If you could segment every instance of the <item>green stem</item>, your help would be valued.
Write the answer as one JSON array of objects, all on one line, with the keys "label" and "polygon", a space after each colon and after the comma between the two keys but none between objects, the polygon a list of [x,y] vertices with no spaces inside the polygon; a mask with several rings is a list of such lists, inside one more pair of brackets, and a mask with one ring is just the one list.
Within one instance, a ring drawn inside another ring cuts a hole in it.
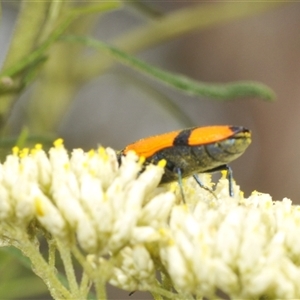
[{"label": "green stem", "polygon": [[64,7],[67,4],[62,0],[58,0],[56,1],[51,1],[48,12],[43,29],[39,37],[38,42],[39,45],[49,37],[49,36],[56,26]]},{"label": "green stem", "polygon": [[95,275],[92,266],[87,262],[86,258],[80,251],[76,245],[73,245],[72,248],[72,253],[78,262],[83,268],[86,273],[88,274],[91,279],[93,279]]},{"label": "green stem", "polygon": [[19,61],[27,57],[32,51],[36,44],[40,31],[43,26],[47,10],[51,4],[53,1],[44,1],[40,2],[32,1],[22,1],[21,7],[15,28],[14,33],[7,56],[3,65],[3,69],[9,69],[13,66]]},{"label": "green stem", "polygon": [[106,286],[106,284],[108,273],[107,269],[109,268],[109,263],[103,263],[105,264],[99,266],[98,262],[96,261],[94,262],[96,266],[93,268],[90,263],[88,263],[86,259],[81,253],[75,245],[72,249],[72,252],[75,257],[83,268],[89,279],[93,281],[95,287],[97,298],[103,300],[107,299]]},{"label": "green stem", "polygon": [[47,49],[57,40],[73,21],[81,15],[84,14],[94,13],[95,11],[99,10],[103,11],[119,7],[119,2],[114,2],[112,3],[104,3],[100,5],[96,5],[92,7],[88,7],[85,9],[75,9],[68,13],[67,15],[61,23],[52,33],[47,40],[42,43],[38,48],[25,58],[20,61],[12,66],[4,70],[0,75],[0,77],[10,77],[15,75],[44,55]]},{"label": "green stem", "polygon": [[104,300],[107,299],[106,286],[106,282],[101,278],[101,274],[100,273],[98,277],[97,275],[97,279],[94,281],[95,287],[97,298],[98,299]]},{"label": "green stem", "polygon": [[[48,10],[51,3],[50,1],[28,1],[24,0],[21,4],[21,8],[18,17],[8,53],[3,65],[3,69],[9,70],[14,67],[16,63],[25,59],[30,55],[35,47]],[[19,75],[19,77],[11,78],[10,75],[0,75],[0,91],[4,93],[3,95],[0,94],[0,116],[5,113],[8,114],[8,111],[17,95],[22,79]],[[8,89],[13,93],[5,93]]]},{"label": "green stem", "polygon": [[[27,49],[26,55],[23,50],[21,56],[8,59],[4,67],[4,71],[0,72],[0,91],[3,94],[0,99],[0,115],[2,120],[5,121],[13,101],[22,86],[23,82],[22,76],[17,77],[22,72],[33,66],[33,69],[37,64],[45,56],[47,51],[75,19],[84,14],[88,14],[98,12],[102,12],[120,7],[121,2],[117,1],[112,2],[106,2],[94,5],[89,5],[82,7],[76,8],[70,11],[64,16],[61,17],[62,20],[49,36],[48,35],[55,23],[54,17],[58,18],[59,14],[60,5],[54,3],[52,6],[52,10],[53,14],[51,14],[49,22],[46,23],[45,28],[46,32],[42,31],[40,34],[41,26],[35,24],[34,28],[25,31],[36,32],[35,39],[36,40],[39,33],[39,41],[43,41],[37,49],[33,50],[33,45],[30,45],[30,51]],[[52,0],[52,2],[50,3],[46,1],[39,2],[24,1],[24,3],[32,3],[37,5],[37,7],[44,5],[49,5],[56,1]],[[24,13],[24,21],[29,23],[32,21],[29,15]],[[20,43],[20,38],[19,35],[14,38],[19,47]],[[31,14],[35,16],[37,12],[33,9],[30,9]],[[20,26],[20,35],[24,34],[24,28]],[[28,41],[23,41],[26,46]],[[21,46],[16,50],[20,51]],[[43,20],[46,18],[43,14]]]},{"label": "green stem", "polygon": [[56,273],[53,267],[49,266],[42,256],[35,244],[32,242],[24,232],[16,232],[15,240],[20,242],[14,244],[15,247],[19,249],[23,252],[25,256],[29,258],[33,266],[32,268],[35,273],[42,279],[47,286],[49,291],[54,299],[72,299],[72,295],[62,284],[55,275]]},{"label": "green stem", "polygon": [[91,284],[90,278],[89,277],[86,272],[83,271],[82,278],[80,284],[80,294],[85,298],[87,298],[87,296],[89,292]]},{"label": "green stem", "polygon": [[80,299],[81,297],[75,274],[75,272],[72,261],[70,247],[64,243],[57,240],[57,244],[59,252],[63,262],[65,270],[69,285],[72,296],[76,298],[76,299]]},{"label": "green stem", "polygon": [[160,295],[165,298],[170,299],[180,299],[180,295],[175,293],[171,292],[159,287],[160,286],[151,286],[149,290],[150,291],[152,295]]},{"label": "green stem", "polygon": [[47,239],[48,245],[48,262],[50,267],[55,268],[55,254],[57,247],[56,249],[56,244],[55,240],[49,238]]},{"label": "green stem", "polygon": [[161,282],[162,288],[169,291],[173,288],[171,280],[169,276],[166,272],[161,271],[160,274],[161,278]]}]

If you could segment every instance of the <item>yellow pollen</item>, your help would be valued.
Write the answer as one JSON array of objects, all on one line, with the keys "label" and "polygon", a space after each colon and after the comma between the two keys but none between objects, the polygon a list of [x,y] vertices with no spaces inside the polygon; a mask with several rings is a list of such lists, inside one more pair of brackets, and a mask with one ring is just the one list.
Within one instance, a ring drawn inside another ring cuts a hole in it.
[{"label": "yellow pollen", "polygon": [[41,146],[43,145],[39,143],[37,144],[36,144],[34,148],[37,150],[41,150],[43,146]]},{"label": "yellow pollen", "polygon": [[95,177],[96,173],[96,171],[94,170],[89,170],[89,174],[93,177]]},{"label": "yellow pollen", "polygon": [[170,191],[174,193],[177,189],[178,185],[178,183],[176,182],[172,182],[170,185]]},{"label": "yellow pollen", "polygon": [[12,149],[13,156],[14,155],[18,155],[19,151],[20,151],[18,147],[16,146],[15,145]]},{"label": "yellow pollen", "polygon": [[24,157],[28,156],[29,150],[28,148],[26,148],[22,149],[19,153],[19,157],[21,158],[25,158]]},{"label": "yellow pollen", "polygon": [[106,202],[108,201],[108,198],[106,193],[103,193],[103,201]]},{"label": "yellow pollen", "polygon": [[272,208],[273,204],[274,203],[270,200],[271,201],[266,201],[265,204],[265,208],[269,209]]},{"label": "yellow pollen", "polygon": [[104,147],[99,147],[98,152],[99,156],[105,161],[106,161],[108,160],[108,156]]},{"label": "yellow pollen", "polygon": [[222,179],[226,179],[227,177],[227,171],[226,170],[222,170],[221,173],[222,175]]},{"label": "yellow pollen", "polygon": [[159,230],[158,231],[160,235],[165,236],[166,236],[166,232],[165,228],[159,228]]},{"label": "yellow pollen", "polygon": [[174,246],[175,244],[174,240],[173,239],[169,239],[168,242],[168,246]]},{"label": "yellow pollen", "polygon": [[185,204],[183,204],[182,207],[185,212],[186,212],[190,211],[188,210],[188,206]]},{"label": "yellow pollen", "polygon": [[87,153],[89,158],[93,157],[95,154],[95,150],[94,149],[90,149],[92,150],[88,151],[88,153]]},{"label": "yellow pollen", "polygon": [[70,170],[70,164],[69,163],[65,163],[64,165],[64,169],[67,171]]},{"label": "yellow pollen", "polygon": [[158,166],[162,168],[166,168],[165,167],[167,163],[168,162],[164,159],[163,159],[158,162]]},{"label": "yellow pollen", "polygon": [[45,214],[42,203],[41,199],[37,197],[36,199],[35,197],[35,207],[37,215],[42,217],[42,216],[46,215]]},{"label": "yellow pollen", "polygon": [[59,148],[63,146],[63,140],[64,139],[60,138],[56,140],[55,140],[53,144],[55,147],[55,148]]},{"label": "yellow pollen", "polygon": [[146,158],[144,156],[140,156],[138,162],[141,166],[142,165],[145,163]]},{"label": "yellow pollen", "polygon": [[30,152],[30,154],[34,155],[39,151],[36,149],[31,149]]}]

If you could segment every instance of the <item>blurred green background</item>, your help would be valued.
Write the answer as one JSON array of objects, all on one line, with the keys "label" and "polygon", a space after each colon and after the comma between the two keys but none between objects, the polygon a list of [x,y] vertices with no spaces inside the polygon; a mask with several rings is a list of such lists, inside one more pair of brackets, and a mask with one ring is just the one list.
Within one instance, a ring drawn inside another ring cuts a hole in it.
[{"label": "blurred green background", "polygon": [[[127,144],[140,138],[190,126],[198,126],[224,124],[243,125],[253,131],[253,143],[243,156],[232,164],[235,179],[248,196],[252,190],[269,193],[277,200],[287,197],[299,204],[300,187],[296,178],[300,165],[299,153],[300,145],[299,101],[300,97],[300,35],[300,3],[244,2],[239,3],[219,2],[148,2],[144,1],[95,3],[87,1],[57,1],[37,2],[3,2],[0,32],[0,61],[2,68],[0,87],[1,146],[6,152],[14,143],[41,142],[48,146],[56,136],[63,137],[69,149],[80,147],[88,150],[100,145],[121,149]],[[152,65],[168,71],[183,74],[195,80],[213,83],[223,83],[245,80],[257,81],[265,84],[273,89],[277,97],[276,102],[262,101],[259,96],[238,97],[232,101],[215,100],[205,95],[192,95],[174,89],[148,77],[128,66],[112,61],[112,56],[80,43],[73,43],[57,40],[61,33],[90,36],[113,45]],[[1,284],[16,292],[16,286],[22,287],[20,293],[0,292],[0,298],[16,298],[25,299],[24,289],[33,291],[27,295],[31,299],[45,299],[40,290],[31,288],[29,283],[18,283],[19,278],[25,279],[27,272],[17,271],[13,276],[5,278],[8,254],[4,253],[0,261]],[[20,62],[24,62],[40,45],[45,45],[38,57],[22,68]],[[129,293],[114,290],[110,292],[110,299],[126,299]],[[135,293],[129,299],[146,299],[147,294]],[[36,287],[34,279],[32,285]]]}]

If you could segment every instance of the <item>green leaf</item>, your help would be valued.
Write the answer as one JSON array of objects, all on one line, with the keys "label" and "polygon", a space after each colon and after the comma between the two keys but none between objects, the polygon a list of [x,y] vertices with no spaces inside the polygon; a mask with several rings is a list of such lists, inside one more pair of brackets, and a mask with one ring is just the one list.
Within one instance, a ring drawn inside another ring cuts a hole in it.
[{"label": "green leaf", "polygon": [[17,298],[32,297],[43,294],[45,295],[47,292],[47,288],[40,278],[33,274],[31,268],[31,264],[28,258],[24,257],[20,250],[12,247],[2,247],[0,253],[0,267],[1,271],[0,292],[0,299],[12,299]]},{"label": "green leaf", "polygon": [[21,299],[25,297],[29,297],[31,298],[36,297],[42,295],[45,297],[45,295],[48,291],[46,286],[39,277],[35,276],[36,275],[30,276],[26,275],[19,278],[15,278],[0,285],[0,291],[1,299]]},{"label": "green leaf", "polygon": [[119,62],[132,68],[159,81],[160,82],[175,88],[191,95],[203,96],[220,100],[231,100],[243,97],[258,97],[269,101],[275,99],[275,93],[270,88],[263,84],[253,81],[241,81],[230,83],[210,83],[200,82],[187,77],[180,74],[172,73],[150,65],[143,61],[134,57],[115,47],[109,45],[101,41],[88,37],[84,36],[68,35],[61,38],[62,40],[70,42],[80,43],[93,48],[97,49],[110,56]]},{"label": "green leaf", "polygon": [[[109,2],[92,5],[85,7],[81,7],[73,9],[69,13],[56,29],[50,34],[49,38],[45,41],[36,49],[32,53],[26,57],[17,62],[12,66],[5,70],[0,73],[0,77],[11,77],[17,74],[27,68],[28,66],[38,64],[39,60],[42,60],[50,46],[59,38],[73,21],[80,16],[85,14],[89,14],[99,12],[104,12],[108,10],[116,9],[120,7],[120,1],[116,1],[114,2]],[[0,89],[1,87],[1,79],[0,81]]]},{"label": "green leaf", "polygon": [[[16,259],[27,271],[26,273],[23,269],[22,274],[17,274],[21,276],[17,279],[14,273],[13,278],[9,278],[10,283],[11,284],[7,285],[8,280],[6,280],[4,285],[0,285],[0,299],[3,299],[7,297],[12,298],[16,297],[19,298],[26,296],[31,296],[40,294],[46,292],[47,288],[45,284],[43,284],[42,280],[34,274],[32,274],[32,265],[30,259],[23,254],[20,250],[14,247],[11,246],[7,247],[2,247],[0,253],[0,265],[3,270],[3,265],[5,264],[5,260],[9,260]],[[64,286],[68,286],[68,281],[66,277],[63,273],[57,271],[57,276],[60,281]],[[20,287],[12,292],[13,283],[18,284],[17,286]],[[21,294],[22,290],[21,286],[27,287],[28,291],[24,292],[23,295]],[[3,282],[3,274],[2,275],[1,279]],[[34,287],[29,286],[33,283]],[[14,266],[17,268],[19,266]]]}]

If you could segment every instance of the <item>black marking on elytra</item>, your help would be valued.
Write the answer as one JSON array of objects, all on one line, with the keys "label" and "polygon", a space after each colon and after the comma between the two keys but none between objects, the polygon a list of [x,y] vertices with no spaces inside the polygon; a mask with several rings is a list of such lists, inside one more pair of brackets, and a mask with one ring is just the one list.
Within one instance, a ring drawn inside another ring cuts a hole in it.
[{"label": "black marking on elytra", "polygon": [[182,130],[176,137],[173,142],[173,146],[183,146],[188,145],[188,142],[192,129],[184,129],[186,130]]},{"label": "black marking on elytra", "polygon": [[248,131],[248,130],[242,127],[238,126],[231,126],[229,127],[232,132],[232,135],[234,135],[238,133],[242,132],[244,133]]}]

